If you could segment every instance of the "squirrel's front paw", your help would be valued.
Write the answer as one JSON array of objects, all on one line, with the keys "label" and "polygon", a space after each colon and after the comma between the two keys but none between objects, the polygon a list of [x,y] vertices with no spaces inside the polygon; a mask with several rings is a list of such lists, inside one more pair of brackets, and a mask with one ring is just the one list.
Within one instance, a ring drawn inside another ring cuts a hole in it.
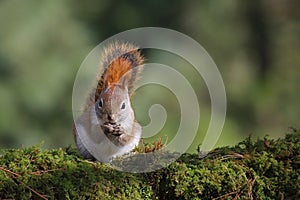
[{"label": "squirrel's front paw", "polygon": [[105,123],[101,126],[103,130],[106,135],[109,135],[118,136],[116,137],[120,136],[125,133],[124,129],[119,125],[115,123],[109,123],[107,122]]},{"label": "squirrel's front paw", "polygon": [[110,123],[104,123],[101,127],[106,135],[107,134],[114,132],[114,125]]}]

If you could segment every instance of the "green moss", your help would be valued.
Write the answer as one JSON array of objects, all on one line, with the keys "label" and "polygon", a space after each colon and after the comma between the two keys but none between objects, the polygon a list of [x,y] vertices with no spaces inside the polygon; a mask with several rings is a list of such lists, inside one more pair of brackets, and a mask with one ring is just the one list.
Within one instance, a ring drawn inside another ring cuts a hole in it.
[{"label": "green moss", "polygon": [[39,146],[27,148],[2,150],[0,161],[0,199],[39,199],[43,198],[54,199],[214,199],[287,199],[285,198],[296,199],[300,197],[300,131],[293,130],[293,133],[287,134],[285,138],[276,140],[265,138],[254,142],[249,138],[233,147],[226,147],[215,149],[206,157],[200,160],[196,154],[184,154],[178,160],[167,167],[151,173],[137,174],[119,172],[104,164],[85,161],[79,157],[76,150],[72,148],[47,150],[43,152]]}]

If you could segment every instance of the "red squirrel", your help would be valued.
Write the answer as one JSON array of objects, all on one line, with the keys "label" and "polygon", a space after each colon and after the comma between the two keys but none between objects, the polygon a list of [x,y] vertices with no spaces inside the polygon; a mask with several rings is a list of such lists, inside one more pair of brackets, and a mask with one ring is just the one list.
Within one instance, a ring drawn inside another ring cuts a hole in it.
[{"label": "red squirrel", "polygon": [[73,128],[73,133],[78,151],[86,159],[96,159],[102,162],[109,162],[112,158],[126,154],[133,150],[138,144],[141,137],[142,130],[140,125],[135,119],[134,112],[131,105],[131,99],[136,82],[139,78],[144,60],[138,47],[128,43],[118,42],[113,42],[104,49],[100,66],[105,71],[99,76],[97,76],[97,87],[91,92],[83,109],[83,113],[76,119]]}]

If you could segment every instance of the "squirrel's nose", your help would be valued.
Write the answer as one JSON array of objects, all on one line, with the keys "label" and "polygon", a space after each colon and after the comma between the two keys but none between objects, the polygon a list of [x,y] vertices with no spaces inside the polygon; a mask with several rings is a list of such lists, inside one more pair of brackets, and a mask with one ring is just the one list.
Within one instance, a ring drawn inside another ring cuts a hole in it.
[{"label": "squirrel's nose", "polygon": [[108,116],[107,116],[109,121],[115,121],[115,115],[113,114],[108,114]]}]

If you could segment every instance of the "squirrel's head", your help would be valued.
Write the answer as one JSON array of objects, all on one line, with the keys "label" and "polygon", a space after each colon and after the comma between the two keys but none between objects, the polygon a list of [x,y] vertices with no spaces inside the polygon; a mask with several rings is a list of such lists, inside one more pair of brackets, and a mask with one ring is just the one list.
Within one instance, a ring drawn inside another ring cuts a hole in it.
[{"label": "squirrel's head", "polygon": [[127,87],[125,87],[122,85],[117,84],[113,84],[108,87],[104,90],[102,91],[97,100],[95,106],[96,115],[102,122],[117,123],[117,124],[124,123],[126,124],[130,122],[133,122],[134,118],[134,114],[131,105]]}]

